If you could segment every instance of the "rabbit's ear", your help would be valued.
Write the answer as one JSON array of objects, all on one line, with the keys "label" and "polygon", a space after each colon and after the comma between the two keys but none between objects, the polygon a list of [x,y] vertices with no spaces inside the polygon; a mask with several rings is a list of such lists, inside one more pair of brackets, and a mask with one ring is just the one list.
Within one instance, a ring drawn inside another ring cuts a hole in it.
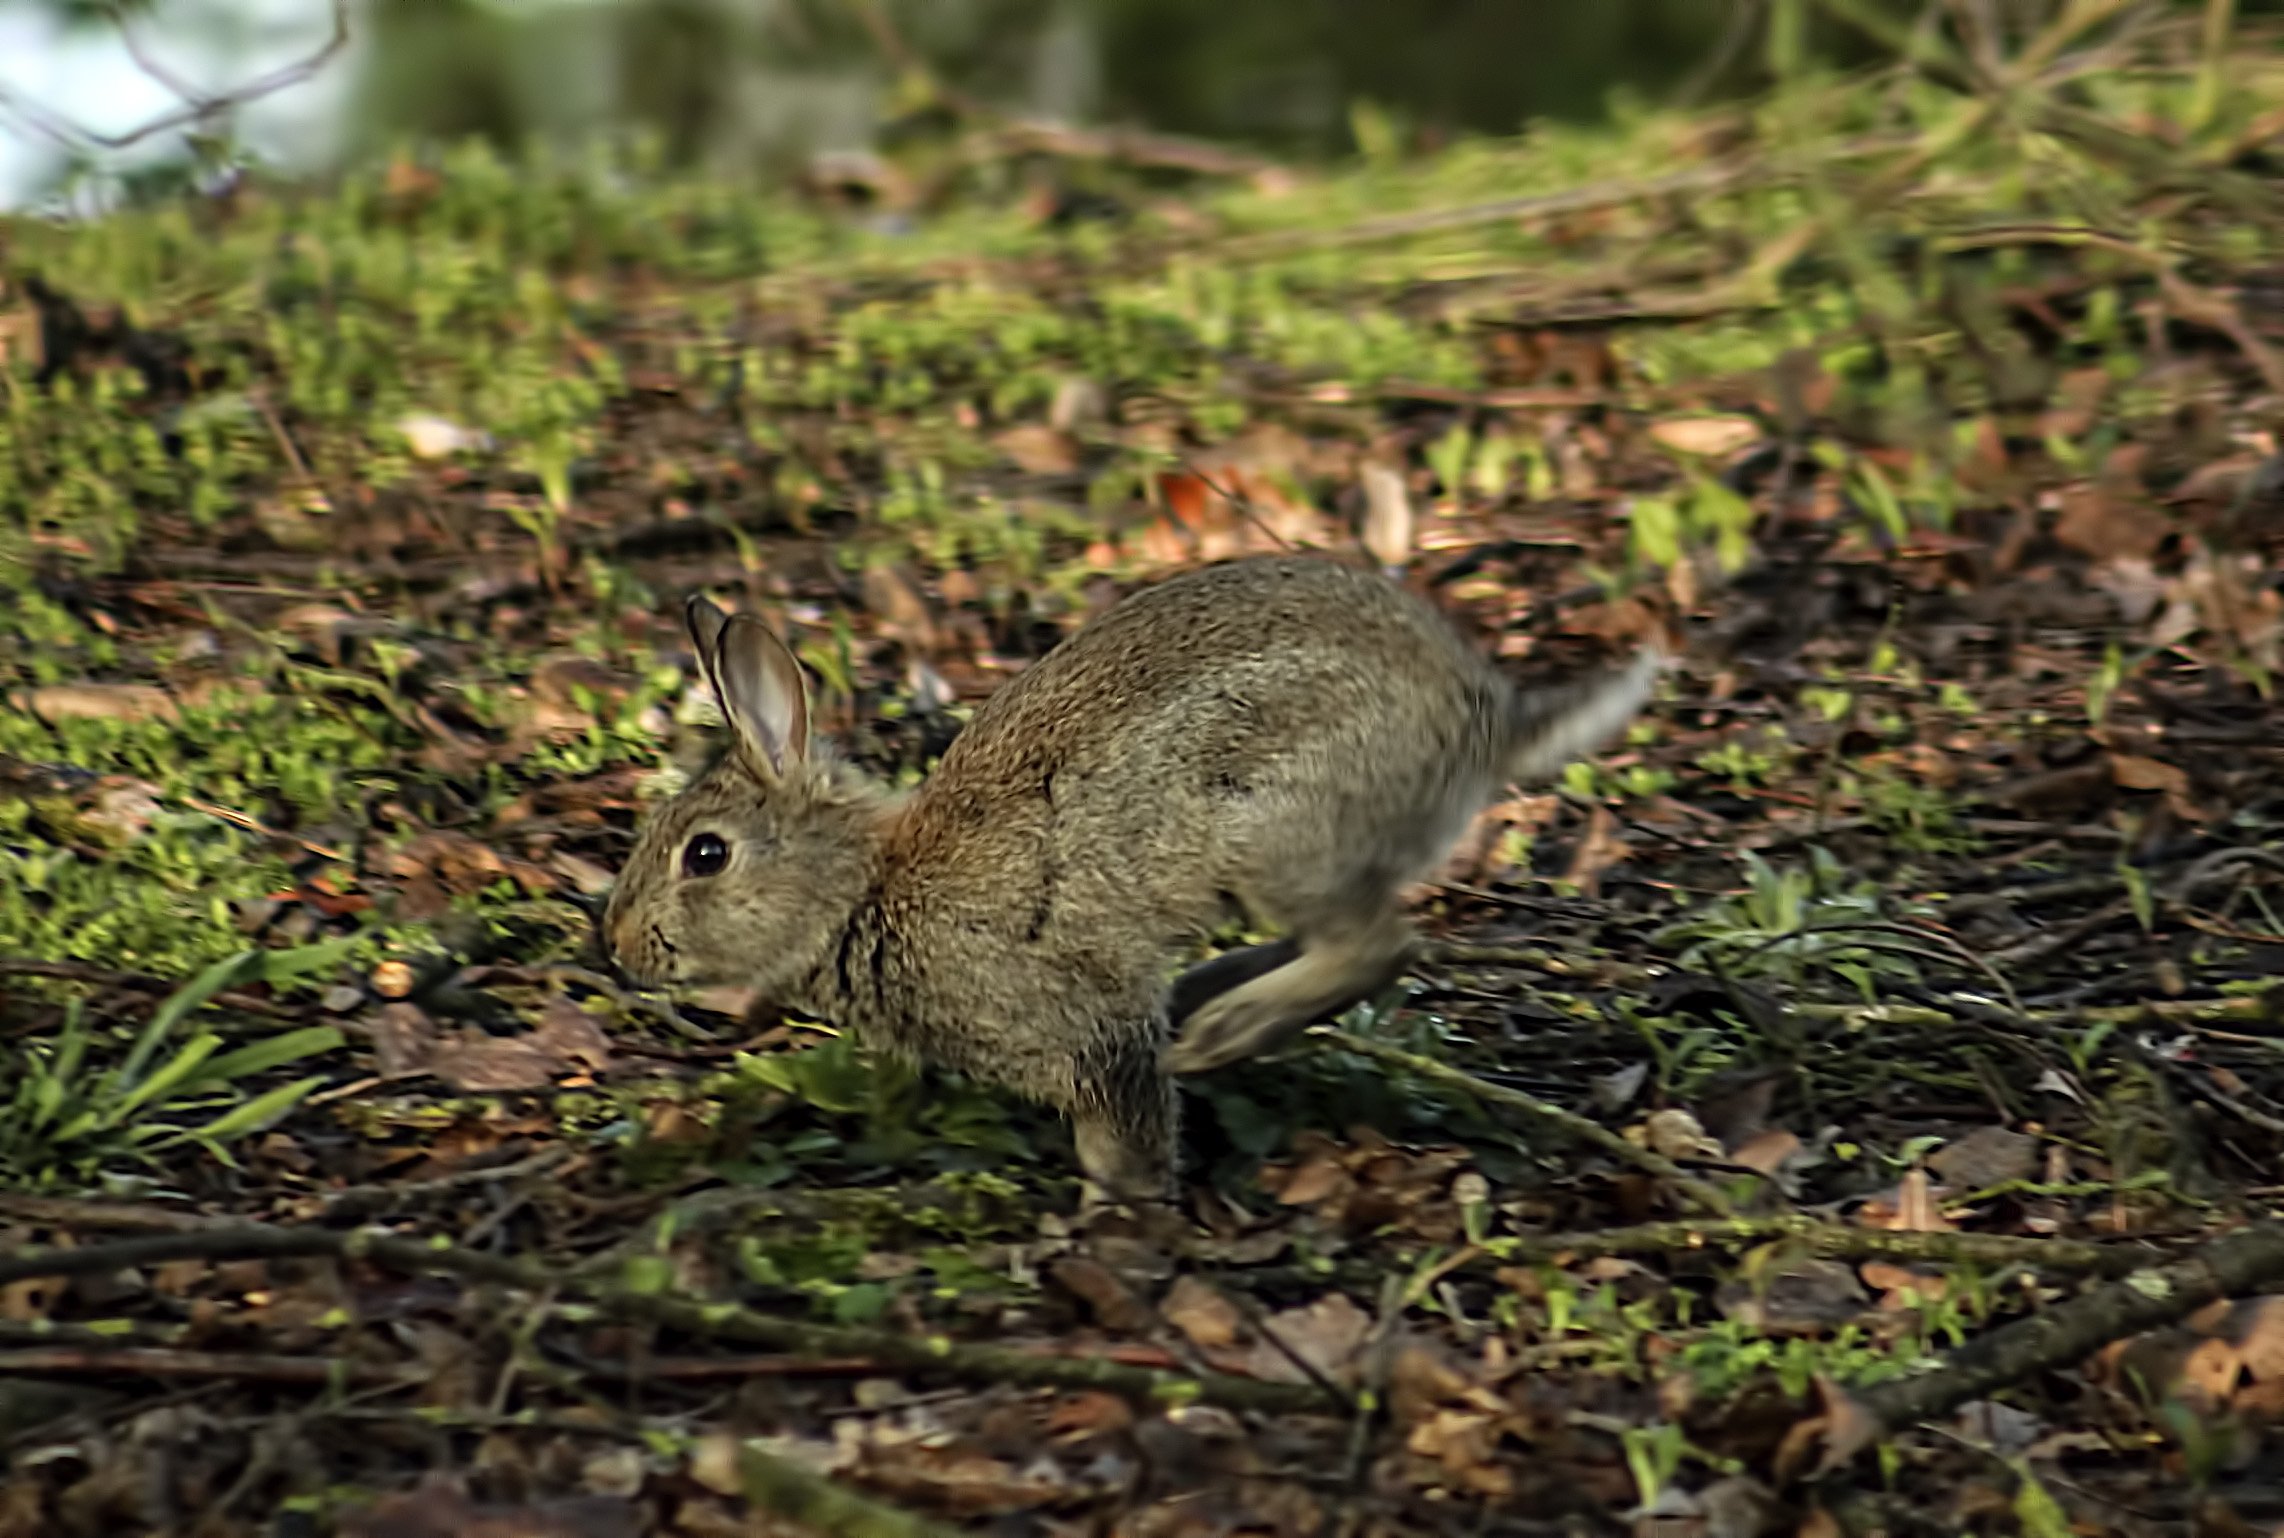
[{"label": "rabbit's ear", "polygon": [[808,739],[808,702],[800,665],[788,648],[757,617],[740,613],[723,621],[714,646],[708,675],[725,716],[737,730],[751,767],[774,778],[805,759]]},{"label": "rabbit's ear", "polygon": [[718,649],[722,633],[730,616],[702,593],[693,593],[686,601],[684,615],[686,628],[703,671],[711,686],[714,674],[714,657]]}]

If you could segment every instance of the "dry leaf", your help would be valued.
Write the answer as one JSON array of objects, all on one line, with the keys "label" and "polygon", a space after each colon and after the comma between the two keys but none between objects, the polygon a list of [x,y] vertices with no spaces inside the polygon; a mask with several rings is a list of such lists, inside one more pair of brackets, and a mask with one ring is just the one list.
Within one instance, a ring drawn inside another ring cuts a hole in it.
[{"label": "dry leaf", "polygon": [[1600,874],[1625,860],[1631,851],[1619,829],[1618,820],[1608,807],[1596,804],[1590,812],[1587,832],[1580,842],[1564,878],[1589,899],[1597,895]]},{"label": "dry leaf", "polygon": [[1648,435],[1662,446],[1689,454],[1710,457],[1725,457],[1758,440],[1763,435],[1760,426],[1750,417],[1730,415],[1665,418],[1648,427]]},{"label": "dry leaf", "polygon": [[1321,1154],[1289,1172],[1277,1193],[1279,1204],[1287,1206],[1312,1205],[1351,1188],[1354,1182],[1336,1157],[1329,1154]]},{"label": "dry leaf", "polygon": [[[1814,1428],[1823,1445],[1823,1456],[1817,1466],[1819,1475],[1836,1471],[1879,1440],[1887,1431],[1880,1419],[1828,1378],[1820,1375],[1814,1381],[1824,1408],[1820,1416],[1801,1424]],[[1801,1427],[1797,1427],[1785,1438],[1776,1461],[1780,1481],[1789,1482],[1790,1475],[1799,1465],[1786,1454],[1806,1451],[1805,1447],[1795,1448],[1795,1438]]]},{"label": "dry leaf", "polygon": [[498,1037],[473,1028],[431,1039],[424,1060],[417,1060],[396,1071],[426,1071],[459,1093],[502,1092],[545,1088],[564,1076],[603,1073],[610,1065],[609,1040],[591,1016],[566,999],[557,996],[544,1007],[538,1027],[520,1036]]},{"label": "dry leaf", "polygon": [[1951,1232],[1956,1227],[1942,1216],[1928,1173],[1923,1169],[1912,1169],[1901,1179],[1890,1202],[1867,1203],[1861,1216],[1867,1226],[1897,1231],[1924,1232]]},{"label": "dry leaf", "polygon": [[1803,1148],[1802,1140],[1795,1134],[1783,1128],[1772,1128],[1759,1132],[1728,1153],[1729,1162],[1771,1178]]},{"label": "dry leaf", "polygon": [[1249,1355],[1246,1368],[1255,1376],[1274,1381],[1305,1382],[1309,1379],[1291,1358],[1296,1355],[1329,1380],[1342,1383],[1351,1377],[1350,1368],[1371,1327],[1371,1318],[1344,1294],[1333,1293],[1307,1306],[1279,1312],[1263,1322],[1264,1339],[1255,1345]]},{"label": "dry leaf", "polygon": [[1047,1414],[1045,1429],[1050,1437],[1063,1442],[1077,1441],[1092,1436],[1123,1431],[1134,1425],[1134,1412],[1121,1396],[1099,1391],[1082,1391],[1058,1401]]},{"label": "dry leaf", "polygon": [[2029,1178],[2037,1167],[2037,1139],[2001,1126],[1989,1125],[1977,1128],[1928,1155],[1925,1163],[1950,1187],[1973,1190]]},{"label": "dry leaf", "polygon": [[2054,528],[2055,540],[2098,561],[2123,557],[2147,559],[2155,554],[2171,528],[2172,519],[2147,503],[2095,483],[2083,482],[2064,488],[2060,494],[2060,512]]},{"label": "dry leaf", "polygon": [[1061,475],[1076,472],[1080,462],[1078,443],[1066,432],[1045,424],[1024,424],[1002,431],[992,441],[1002,454],[1025,473],[1037,475]]},{"label": "dry leaf", "polygon": [[135,684],[79,683],[42,686],[29,691],[16,702],[50,724],[63,719],[174,720],[178,713],[176,703],[166,691],[155,686]]},{"label": "dry leaf", "polygon": [[1117,1274],[1099,1262],[1082,1256],[1067,1256],[1053,1262],[1048,1270],[1055,1283],[1085,1303],[1099,1322],[1107,1328],[1127,1334],[1146,1333],[1154,1319],[1151,1311]]},{"label": "dry leaf", "polygon": [[1947,1287],[1946,1279],[1939,1275],[1926,1274],[1889,1262],[1865,1262],[1859,1269],[1859,1275],[1866,1285],[1882,1292],[1878,1307],[1891,1311],[1914,1307],[1914,1298],[1935,1299],[1943,1296]]},{"label": "dry leaf", "polygon": [[1159,1306],[1159,1313],[1201,1350],[1215,1350],[1236,1345],[1242,1330],[1242,1316],[1231,1302],[1208,1283],[1196,1277],[1186,1275],[1178,1279]]}]

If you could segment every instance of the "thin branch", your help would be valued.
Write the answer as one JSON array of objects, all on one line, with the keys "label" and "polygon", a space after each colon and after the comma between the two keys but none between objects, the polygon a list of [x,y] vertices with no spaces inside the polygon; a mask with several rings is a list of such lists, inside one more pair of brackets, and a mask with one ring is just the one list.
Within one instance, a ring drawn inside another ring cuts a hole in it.
[{"label": "thin branch", "polygon": [[124,12],[114,7],[114,20],[130,57],[144,74],[182,99],[182,104],[118,135],[91,130],[9,88],[0,87],[0,111],[11,113],[42,135],[72,150],[120,151],[161,133],[202,125],[220,113],[312,78],[346,47],[350,37],[348,0],[332,0],[332,30],[327,38],[312,54],[223,93],[211,94],[201,91],[149,54]]},{"label": "thin branch", "polygon": [[369,1261],[409,1275],[439,1273],[542,1295],[560,1293],[571,1299],[552,1308],[559,1319],[601,1315],[658,1325],[697,1337],[740,1341],[776,1350],[833,1358],[868,1356],[895,1370],[939,1374],[974,1382],[1101,1390],[1146,1403],[1210,1402],[1231,1408],[1289,1412],[1341,1413],[1346,1406],[1330,1402],[1312,1385],[1268,1382],[1221,1374],[1187,1375],[1127,1366],[1098,1357],[1057,1356],[1018,1348],[959,1344],[947,1339],[781,1319],[730,1303],[692,1300],[561,1274],[451,1245],[407,1238],[376,1229],[328,1230],[247,1223],[66,1249],[41,1249],[0,1257],[0,1286],[36,1277],[89,1276],[180,1260],[331,1258]]},{"label": "thin branch", "polygon": [[1427,1080],[1469,1094],[1483,1103],[1520,1113],[1551,1126],[1669,1184],[1690,1205],[1720,1218],[1732,1215],[1730,1200],[1718,1188],[1692,1177],[1663,1155],[1632,1143],[1594,1121],[1519,1090],[1486,1081],[1428,1057],[1411,1053],[1327,1025],[1313,1028],[1309,1034],[1347,1050],[1402,1069]]}]

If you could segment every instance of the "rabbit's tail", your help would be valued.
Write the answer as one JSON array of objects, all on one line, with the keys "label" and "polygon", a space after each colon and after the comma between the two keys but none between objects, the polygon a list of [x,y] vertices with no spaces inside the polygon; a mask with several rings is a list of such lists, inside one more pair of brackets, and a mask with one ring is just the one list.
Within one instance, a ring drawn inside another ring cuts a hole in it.
[{"label": "rabbit's tail", "polygon": [[1508,778],[1517,784],[1533,784],[1552,778],[1569,762],[1599,750],[1622,730],[1648,698],[1669,656],[1661,645],[1646,646],[1627,666],[1568,684],[1518,692],[1512,709],[1513,735],[1507,766]]}]

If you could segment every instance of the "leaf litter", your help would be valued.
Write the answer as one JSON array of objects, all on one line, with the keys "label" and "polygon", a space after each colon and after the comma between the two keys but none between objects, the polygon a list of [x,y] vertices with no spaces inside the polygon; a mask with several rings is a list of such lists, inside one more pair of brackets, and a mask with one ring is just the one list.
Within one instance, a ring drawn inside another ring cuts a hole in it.
[{"label": "leaf litter", "polygon": [[[538,1534],[744,1532],[756,1506],[852,1534],[907,1520],[1017,1532],[1839,1531],[2273,1526],[2283,1092],[2271,1041],[2279,963],[2279,583],[2277,53],[2202,53],[2195,27],[2069,7],[2021,46],[2091,94],[2024,72],[2002,123],[1972,86],[1989,49],[1940,29],[1912,63],[1789,81],[1769,103],[1418,155],[1401,189],[1369,170],[1137,184],[1120,247],[961,176],[913,204],[971,213],[870,233],[829,199],[765,198],[732,215],[703,183],[632,179],[610,190],[461,153],[322,194],[260,189],[190,242],[160,206],[76,230],[25,223],[14,260],[198,362],[150,381],[106,350],[24,371],[0,562],[18,631],[0,644],[0,1026],[15,1084],[0,1154],[0,1535],[195,1530]],[[1189,561],[1296,545],[1349,551],[1418,586],[1521,674],[1556,673],[1678,624],[1688,644],[1670,691],[1620,748],[1490,812],[1420,903],[1433,942],[1404,988],[1341,1023],[1372,1055],[1322,1040],[1192,1085],[1184,1232],[1074,1220],[1067,1137],[1045,1116],[949,1076],[869,1061],[829,1028],[736,994],[636,998],[596,965],[591,919],[643,803],[702,756],[711,724],[670,615],[684,592],[731,596],[781,625],[819,685],[821,724],[886,776],[923,774],[976,702],[1120,593]],[[435,256],[420,288],[364,258],[392,240]],[[1646,162],[1705,179],[1678,198],[1635,178]]]}]

